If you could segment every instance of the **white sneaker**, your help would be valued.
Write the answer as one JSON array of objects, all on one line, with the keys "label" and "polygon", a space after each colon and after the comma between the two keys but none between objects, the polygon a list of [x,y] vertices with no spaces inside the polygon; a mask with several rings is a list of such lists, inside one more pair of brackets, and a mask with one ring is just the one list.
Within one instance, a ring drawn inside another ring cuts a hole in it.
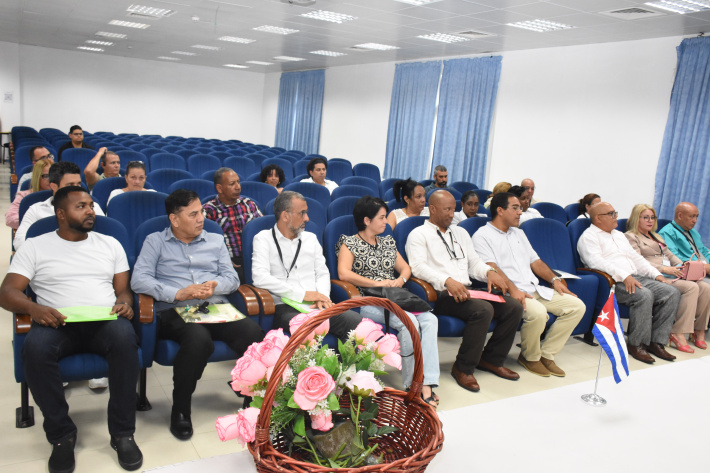
[{"label": "white sneaker", "polygon": [[88,384],[89,388],[94,389],[104,389],[108,387],[108,378],[104,377],[105,378],[98,378],[89,380]]}]

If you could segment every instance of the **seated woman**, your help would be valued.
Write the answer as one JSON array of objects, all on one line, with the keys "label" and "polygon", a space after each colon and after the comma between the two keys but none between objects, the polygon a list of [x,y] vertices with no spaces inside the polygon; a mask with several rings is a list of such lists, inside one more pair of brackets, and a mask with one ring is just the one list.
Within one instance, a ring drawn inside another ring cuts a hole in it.
[{"label": "seated woman", "polygon": [[479,216],[480,217],[487,217],[487,214],[483,213],[478,213],[479,205],[479,195],[472,190],[468,190],[462,195],[461,200],[462,210],[458,212],[455,212],[451,225],[457,225],[462,221],[468,218]]},{"label": "seated woman", "polygon": [[394,194],[397,202],[403,202],[407,205],[401,209],[396,209],[391,212],[387,218],[387,221],[393,230],[399,222],[411,216],[417,216],[422,215],[429,216],[428,209],[425,209],[426,199],[426,194],[422,185],[411,179],[396,181],[393,186]]},{"label": "seated woman", "polygon": [[17,191],[15,198],[5,214],[6,221],[6,225],[16,231],[19,226],[19,209],[21,200],[31,193],[43,190],[50,190],[48,177],[49,169],[53,162],[46,158],[42,158],[37,160],[33,167],[31,180],[30,189],[22,191]]},{"label": "seated woman", "polygon": [[[397,250],[393,236],[378,237],[385,231],[387,224],[386,218],[388,207],[380,198],[365,196],[358,200],[354,207],[353,214],[358,231],[357,235],[349,236],[342,235],[336,246],[336,254],[338,258],[338,275],[341,280],[354,284],[362,293],[362,287],[401,287],[411,275],[411,270]],[[422,392],[422,398],[433,407],[437,407],[439,399],[432,389],[438,385],[440,372],[437,340],[438,330],[438,322],[436,316],[430,312],[423,312],[416,315],[406,312],[410,319],[419,332],[421,342],[424,378]],[[414,360],[411,336],[397,316],[390,316],[390,324],[398,333],[402,358],[402,376],[405,390],[411,385],[414,368]],[[384,309],[377,307],[362,307],[361,315],[379,323],[384,323]],[[400,276],[395,278],[395,270]]]},{"label": "seated woman", "polygon": [[107,203],[108,205],[112,198],[125,192],[136,191],[149,191],[156,192],[152,189],[145,189],[144,187],[146,179],[146,169],[144,163],[140,161],[132,161],[127,164],[125,179],[127,184],[125,188],[116,189],[110,193]]},{"label": "seated woman", "polygon": [[285,181],[285,175],[283,169],[279,166],[275,164],[271,164],[266,166],[261,170],[260,177],[260,181],[275,187],[278,193],[281,193],[283,189],[283,184]]},{"label": "seated woman", "polygon": [[488,197],[484,205],[485,208],[489,208],[492,199],[496,194],[504,192],[508,192],[512,185],[511,183],[507,182],[498,182],[494,187],[491,194]]},{"label": "seated woman", "polygon": [[589,193],[582,198],[578,201],[579,205],[578,216],[577,218],[589,218],[589,209],[595,204],[596,204],[602,201],[599,195],[593,193]]},{"label": "seated woman", "polygon": [[689,353],[695,352],[686,342],[686,334],[690,334],[698,348],[706,349],[705,336],[710,314],[710,284],[703,281],[696,282],[678,279],[681,274],[680,269],[675,266],[682,264],[681,260],[669,250],[661,236],[656,232],[657,226],[657,218],[655,210],[646,204],[637,204],[633,209],[627,224],[626,236],[633,248],[655,268],[667,277],[667,281],[681,291],[681,299],[670,337],[670,344],[674,345],[678,350]]}]

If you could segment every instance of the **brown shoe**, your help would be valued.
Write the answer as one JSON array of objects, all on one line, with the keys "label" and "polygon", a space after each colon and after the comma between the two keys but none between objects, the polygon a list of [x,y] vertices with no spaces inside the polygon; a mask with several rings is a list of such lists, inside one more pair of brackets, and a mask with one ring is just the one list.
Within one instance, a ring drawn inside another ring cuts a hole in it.
[{"label": "brown shoe", "polygon": [[548,359],[541,357],[541,362],[544,366],[549,371],[552,376],[561,377],[565,377],[566,373],[560,368],[555,364],[554,360]]},{"label": "brown shoe", "polygon": [[658,343],[652,342],[648,347],[648,351],[659,358],[668,361],[674,361],[677,357],[669,353],[668,353],[662,345]]},{"label": "brown shoe", "polygon": [[519,374],[503,366],[496,366],[488,362],[481,360],[478,365],[477,369],[495,374],[495,375],[504,379],[511,380],[517,380],[520,378]]},{"label": "brown shoe", "polygon": [[638,346],[628,345],[627,348],[628,353],[634,358],[644,363],[651,364],[655,362],[655,359],[649,355],[649,354],[642,345]]},{"label": "brown shoe", "polygon": [[539,376],[545,377],[549,377],[551,373],[542,363],[541,361],[529,361],[524,358],[521,353],[518,358],[518,363],[522,365],[528,371]]},{"label": "brown shoe", "polygon": [[459,386],[463,388],[472,392],[477,392],[481,389],[479,385],[473,374],[466,374],[462,372],[457,368],[455,362],[452,367],[451,374],[454,378]]}]

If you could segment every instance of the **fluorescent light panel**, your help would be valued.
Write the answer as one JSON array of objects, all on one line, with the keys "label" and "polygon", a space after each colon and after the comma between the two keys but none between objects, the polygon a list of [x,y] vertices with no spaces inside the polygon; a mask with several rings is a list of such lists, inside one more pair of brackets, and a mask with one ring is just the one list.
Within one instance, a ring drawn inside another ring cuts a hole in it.
[{"label": "fluorescent light panel", "polygon": [[92,47],[82,46],[80,46],[76,48],[78,49],[95,52],[103,52],[104,50],[105,49]]},{"label": "fluorescent light panel", "polygon": [[226,67],[241,69],[245,69],[249,67],[247,66],[235,64],[224,64],[225,68]]},{"label": "fluorescent light panel", "polygon": [[158,59],[172,61],[179,61],[182,59],[178,58],[165,56],[159,56]]},{"label": "fluorescent light panel", "polygon": [[339,13],[322,10],[319,10],[299,15],[302,17],[325,21],[336,23],[341,23],[357,19],[357,17]]},{"label": "fluorescent light panel", "polygon": [[648,2],[644,3],[647,5],[676,13],[682,14],[708,10],[710,9],[710,1],[704,0],[659,0],[661,1]]},{"label": "fluorescent light panel", "polygon": [[399,47],[388,45],[376,43],[365,43],[361,44],[355,45],[355,47],[360,48],[374,50],[380,50],[380,51],[400,49]]},{"label": "fluorescent light panel", "polygon": [[223,41],[239,43],[248,44],[256,41],[254,40],[245,38],[229,36],[223,36],[217,39]]},{"label": "fluorescent light panel", "polygon": [[159,18],[165,17],[171,15],[176,12],[174,10],[157,8],[145,6],[137,5],[131,5],[127,8],[127,12],[133,13]]},{"label": "fluorescent light panel", "polygon": [[119,20],[111,20],[109,23],[110,25],[127,27],[141,29],[145,29],[149,27],[150,26],[149,24],[132,22],[125,21]]},{"label": "fluorescent light panel", "polygon": [[416,36],[419,38],[435,41],[446,43],[452,43],[468,41],[470,39],[465,37],[448,34],[442,33],[431,33],[433,34],[422,35]]},{"label": "fluorescent light panel", "polygon": [[128,35],[124,34],[115,33],[109,32],[99,31],[95,33],[95,36],[120,39],[126,39]]},{"label": "fluorescent light panel", "polygon": [[335,57],[347,55],[345,53],[332,51],[323,50],[319,50],[317,51],[312,51],[309,53],[313,54],[325,56]]},{"label": "fluorescent light panel", "polygon": [[301,58],[286,56],[277,56],[272,58],[275,60],[287,62],[289,62],[302,61],[306,59]]},{"label": "fluorescent light panel", "polygon": [[537,19],[535,20],[525,21],[513,23],[509,23],[506,25],[538,32],[545,32],[568,29],[575,28],[569,25],[543,20]]},{"label": "fluorescent light panel", "polygon": [[115,43],[107,41],[89,40],[84,41],[89,44],[92,44],[104,46],[110,46],[114,44]]},{"label": "fluorescent light panel", "polygon": [[419,6],[425,5],[442,1],[443,0],[394,0],[403,3],[412,5]]},{"label": "fluorescent light panel", "polygon": [[198,45],[200,44],[191,46],[192,48],[208,50],[216,51],[221,49],[220,47],[204,45]]},{"label": "fluorescent light panel", "polygon": [[258,61],[246,61],[246,63],[257,65],[266,66],[267,66],[274,64],[270,62]]},{"label": "fluorescent light panel", "polygon": [[187,56],[195,56],[198,54],[193,52],[179,51],[173,51],[172,54]]},{"label": "fluorescent light panel", "polygon": [[262,26],[253,28],[253,30],[271,33],[277,34],[286,35],[299,32],[299,30],[284,28],[266,25]]}]

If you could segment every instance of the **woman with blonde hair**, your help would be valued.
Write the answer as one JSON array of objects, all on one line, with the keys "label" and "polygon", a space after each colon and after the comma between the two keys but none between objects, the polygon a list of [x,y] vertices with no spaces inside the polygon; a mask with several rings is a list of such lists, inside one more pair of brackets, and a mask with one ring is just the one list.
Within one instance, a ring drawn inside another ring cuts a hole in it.
[{"label": "woman with blonde hair", "polygon": [[30,189],[23,191],[17,191],[15,198],[5,214],[6,221],[6,225],[15,230],[19,227],[19,206],[23,198],[33,192],[50,189],[49,184],[48,175],[52,162],[46,158],[42,158],[37,160],[33,167],[31,181]]},{"label": "woman with blonde hair", "polygon": [[484,205],[485,208],[489,208],[492,198],[497,194],[509,191],[512,186],[512,184],[508,182],[498,182],[494,187],[491,194],[488,197]]},{"label": "woman with blonde hair", "polygon": [[657,216],[655,211],[651,206],[644,204],[637,204],[633,209],[627,224],[627,231],[625,235],[634,249],[667,278],[667,280],[681,292],[681,300],[676,315],[669,342],[682,352],[693,353],[694,351],[685,340],[688,333],[698,348],[706,349],[705,334],[710,314],[710,285],[703,281],[696,282],[680,279],[681,272],[678,266],[682,264],[681,260],[669,250],[662,237],[657,232]]}]

